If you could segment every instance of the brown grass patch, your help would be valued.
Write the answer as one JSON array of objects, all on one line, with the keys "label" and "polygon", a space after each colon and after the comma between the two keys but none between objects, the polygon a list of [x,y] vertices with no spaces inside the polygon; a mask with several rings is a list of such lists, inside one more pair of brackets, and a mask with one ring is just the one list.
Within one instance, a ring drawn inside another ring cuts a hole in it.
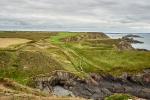
[{"label": "brown grass patch", "polygon": [[6,48],[12,45],[16,45],[26,43],[31,41],[32,40],[18,38],[0,38],[0,48]]}]

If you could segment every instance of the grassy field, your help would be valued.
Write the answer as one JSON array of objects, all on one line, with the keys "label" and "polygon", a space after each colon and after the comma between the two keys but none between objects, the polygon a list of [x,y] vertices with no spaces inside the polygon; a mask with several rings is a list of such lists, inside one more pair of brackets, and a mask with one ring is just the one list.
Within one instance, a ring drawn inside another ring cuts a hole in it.
[{"label": "grassy field", "polygon": [[61,32],[59,33],[55,36],[52,36],[50,39],[51,42],[56,44],[61,43],[61,39],[73,36],[76,36],[77,34],[78,33],[73,33],[65,32]]},{"label": "grassy field", "polygon": [[39,32],[33,31],[34,32],[26,31],[0,31],[0,37],[3,38],[22,38],[31,40],[35,41],[39,41],[38,40],[47,38],[51,36],[54,36],[58,33],[56,32],[44,32],[40,31],[42,32],[38,31]]},{"label": "grassy field", "polygon": [[[149,64],[150,56],[150,52],[140,51],[130,50],[120,51],[118,50],[113,46],[118,44],[120,40],[110,39],[101,39],[97,40],[91,39],[91,40],[79,42],[79,43],[70,42],[66,44],[67,43],[62,44],[61,47],[62,49],[63,47],[65,52],[66,51],[70,53],[70,57],[71,55],[74,59],[72,61],[75,68],[79,71],[83,70],[85,72],[101,72],[108,73],[114,75],[120,75],[125,72],[130,73],[137,73],[143,70],[144,69],[150,68],[150,62]],[[61,35],[56,36],[60,38],[52,37],[51,40],[56,40],[58,41],[54,43],[58,43],[62,35],[60,34]],[[73,36],[72,34],[66,33],[65,32],[65,37],[69,36]],[[66,35],[68,34],[70,35]],[[62,38],[64,38],[63,36]]]},{"label": "grassy field", "polygon": [[105,100],[127,100],[131,99],[132,100],[133,99],[134,100],[134,97],[131,96],[126,94],[115,94],[111,96],[105,98]]},{"label": "grassy field", "polygon": [[[89,72],[90,73],[109,74],[113,75],[118,76],[122,75],[124,73],[135,74],[141,72],[145,69],[150,69],[150,52],[144,51],[140,51],[129,49],[131,50],[119,50],[117,47],[121,40],[119,39],[111,39],[105,35],[100,33],[90,33],[58,32],[10,32],[0,32],[0,46],[8,46],[13,44],[20,43],[20,39],[31,40],[32,42],[23,43],[24,45],[20,47],[20,45],[16,45],[11,48],[5,49],[0,49],[0,79],[8,79],[6,78],[12,79],[17,82],[14,86],[17,87],[17,91],[28,93],[28,92],[35,93],[34,90],[32,91],[26,87],[21,86],[16,84],[20,83],[24,85],[28,85],[32,83],[32,78],[41,75],[46,75],[51,73],[57,70],[67,71],[73,73],[78,76],[85,79]],[[109,97],[105,98],[105,100],[127,100],[133,97],[125,94],[116,94]],[[6,87],[2,88],[0,86],[0,91]],[[14,50],[12,48],[19,48]],[[2,39],[6,39],[5,41]],[[1,81],[0,84],[1,86]]]},{"label": "grassy field", "polygon": [[[149,64],[150,56],[150,52],[130,50],[125,50],[119,51],[116,47],[120,41],[120,40],[111,39],[106,37],[102,35],[98,36],[93,34],[80,33],[60,32],[56,33],[46,32],[10,32],[0,32],[0,38],[6,37],[9,38],[17,38],[30,39],[36,42],[29,43],[20,49],[15,51],[4,50],[0,50],[0,77],[6,77],[11,78],[23,84],[27,84],[30,80],[30,78],[40,74],[51,73],[52,71],[59,70],[65,70],[71,72],[80,76],[84,76],[91,72],[100,73],[105,73],[115,75],[120,75],[125,72],[127,73],[131,73],[131,74],[140,72],[144,69],[150,68],[150,62]],[[84,36],[85,38],[80,41],[80,39],[76,42],[70,40],[69,42],[63,42],[62,39],[66,38],[75,37],[80,38]],[[40,48],[44,46],[45,46],[46,44],[46,48]]]},{"label": "grassy field", "polygon": [[56,60],[50,56],[49,57],[48,53],[37,51],[17,51],[13,52],[7,51],[0,51],[0,77],[4,77],[13,79],[20,83],[25,84],[29,82],[32,77],[37,75],[42,74],[48,73],[57,70],[61,70],[63,69],[60,63]]},{"label": "grassy field", "polygon": [[104,71],[105,73],[109,73],[114,75],[121,74],[124,72],[132,73],[135,72],[135,73],[141,71],[143,69],[149,68],[150,64],[149,61],[150,57],[150,53],[146,52],[130,51],[124,51],[108,50],[100,50],[95,48],[91,50],[86,48],[87,49],[74,48],[74,50],[78,55],[83,57],[89,61],[90,61],[96,65],[99,69]]}]

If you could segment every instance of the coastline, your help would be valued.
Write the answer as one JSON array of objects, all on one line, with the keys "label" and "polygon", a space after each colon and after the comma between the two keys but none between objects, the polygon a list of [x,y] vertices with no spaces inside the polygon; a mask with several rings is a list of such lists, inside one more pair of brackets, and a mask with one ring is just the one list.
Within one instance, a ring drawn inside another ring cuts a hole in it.
[{"label": "coastline", "polygon": [[129,35],[133,34],[131,35],[136,35],[140,37],[134,37],[132,38],[138,41],[145,42],[141,44],[139,43],[135,43],[137,44],[133,43],[131,44],[135,49],[139,49],[143,50],[141,49],[145,50],[144,49],[149,51],[150,49],[150,33],[107,33],[107,34],[110,38],[115,39],[122,38],[124,36]]}]

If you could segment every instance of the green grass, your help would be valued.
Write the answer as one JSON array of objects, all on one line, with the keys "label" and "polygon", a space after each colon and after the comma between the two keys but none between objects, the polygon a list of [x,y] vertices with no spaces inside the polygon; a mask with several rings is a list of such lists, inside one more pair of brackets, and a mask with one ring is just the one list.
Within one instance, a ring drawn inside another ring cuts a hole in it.
[{"label": "green grass", "polygon": [[30,38],[37,41],[40,39],[44,39],[49,40],[44,42],[52,43],[53,46],[46,49],[41,49],[33,47],[33,51],[31,46],[30,50],[26,51],[27,50],[23,48],[20,50],[13,51],[9,50],[1,50],[0,53],[0,77],[6,77],[11,78],[23,84],[25,84],[29,81],[30,77],[33,77],[37,75],[42,74],[49,73],[56,70],[66,70],[80,76],[84,76],[87,74],[92,72],[99,73],[105,72],[114,75],[120,75],[125,72],[130,73],[136,73],[142,71],[143,69],[150,68],[150,64],[149,62],[150,56],[150,52],[138,51],[118,51],[113,45],[117,45],[120,40],[116,40],[107,38],[93,39],[89,40],[88,38],[83,41],[75,42],[66,42],[60,41],[64,38],[73,37],[71,36],[81,35],[77,33],[64,32],[60,32],[54,35],[50,33],[40,33],[39,31],[40,36],[37,36],[36,32],[32,34],[32,31],[31,33],[27,32],[19,33],[20,32],[15,33],[15,32],[10,33],[6,32],[0,32],[0,37],[11,37]]},{"label": "green grass", "polygon": [[132,99],[132,97],[126,94],[115,94],[113,95],[112,95],[108,97],[105,98],[105,100],[127,100]]},{"label": "green grass", "polygon": [[20,66],[16,56],[16,52],[2,51],[0,51],[0,77],[3,78],[10,78],[20,83],[25,84],[27,83],[29,76],[24,70],[23,71],[21,66]]},{"label": "green grass", "polygon": [[[132,51],[125,51],[109,50],[97,50],[96,48],[91,50],[92,49],[85,49],[77,48],[73,48],[73,49],[78,55],[83,57],[94,64],[95,65],[101,70],[102,70],[107,73],[110,73],[114,75],[121,74],[124,72],[137,72],[141,71],[141,70],[146,68],[150,68],[150,64],[149,62],[150,56],[150,52],[146,52]],[[91,70],[90,68],[89,71]]]},{"label": "green grass", "polygon": [[39,74],[43,74],[51,72],[57,70],[61,70],[63,69],[60,63],[55,60],[55,59],[50,56],[45,52],[29,51],[23,51],[19,52],[19,51],[14,52],[8,51],[0,51],[0,77],[9,78],[13,79],[22,84],[26,84],[30,79],[30,78],[35,76]]},{"label": "green grass", "polygon": [[78,34],[77,33],[69,32],[61,32],[59,33],[57,34],[59,35],[54,36],[53,35],[50,39],[51,42],[57,44],[61,42],[61,39],[68,37],[74,36]]},{"label": "green grass", "polygon": [[8,69],[4,68],[6,69],[1,69],[0,72],[0,77],[3,78],[9,78],[15,80],[15,81],[24,85],[25,85],[29,82],[29,78],[30,76],[26,73],[28,72],[24,72],[26,71],[16,69],[10,66],[9,69],[7,68]]},{"label": "green grass", "polygon": [[134,50],[126,51],[119,51],[113,46],[118,44],[120,40],[114,39],[96,39],[84,41],[77,43],[62,43],[60,40],[63,38],[69,37],[73,35],[68,33],[59,33],[59,35],[51,38],[51,41],[57,44],[57,43],[61,43],[61,46],[59,47],[63,48],[63,50],[69,53],[71,58],[73,58],[69,60],[71,61],[73,66],[66,68],[70,68],[74,67],[78,72],[82,71],[86,73],[92,72],[96,72],[101,73],[101,72],[108,73],[114,75],[120,75],[125,72],[130,73],[137,73],[143,70],[143,69],[150,68],[150,64],[149,62],[150,56],[150,52],[138,51],[132,51]]},{"label": "green grass", "polygon": [[34,31],[33,32],[27,31],[0,31],[0,38],[22,38],[29,39],[35,41],[37,41],[41,39],[49,38],[50,37],[59,34],[56,32],[44,32],[36,31],[38,32]]}]

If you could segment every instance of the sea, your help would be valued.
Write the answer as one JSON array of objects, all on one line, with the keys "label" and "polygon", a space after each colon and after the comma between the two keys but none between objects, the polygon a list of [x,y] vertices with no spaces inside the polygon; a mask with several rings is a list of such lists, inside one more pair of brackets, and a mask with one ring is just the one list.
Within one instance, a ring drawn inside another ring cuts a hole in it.
[{"label": "sea", "polygon": [[139,44],[141,43],[132,44],[133,47],[139,49],[145,49],[150,50],[150,33],[107,33],[107,35],[111,38],[115,39],[122,38],[124,36],[129,35],[133,34],[131,35],[137,35],[141,37],[133,37],[133,39],[144,42],[145,43]]}]

